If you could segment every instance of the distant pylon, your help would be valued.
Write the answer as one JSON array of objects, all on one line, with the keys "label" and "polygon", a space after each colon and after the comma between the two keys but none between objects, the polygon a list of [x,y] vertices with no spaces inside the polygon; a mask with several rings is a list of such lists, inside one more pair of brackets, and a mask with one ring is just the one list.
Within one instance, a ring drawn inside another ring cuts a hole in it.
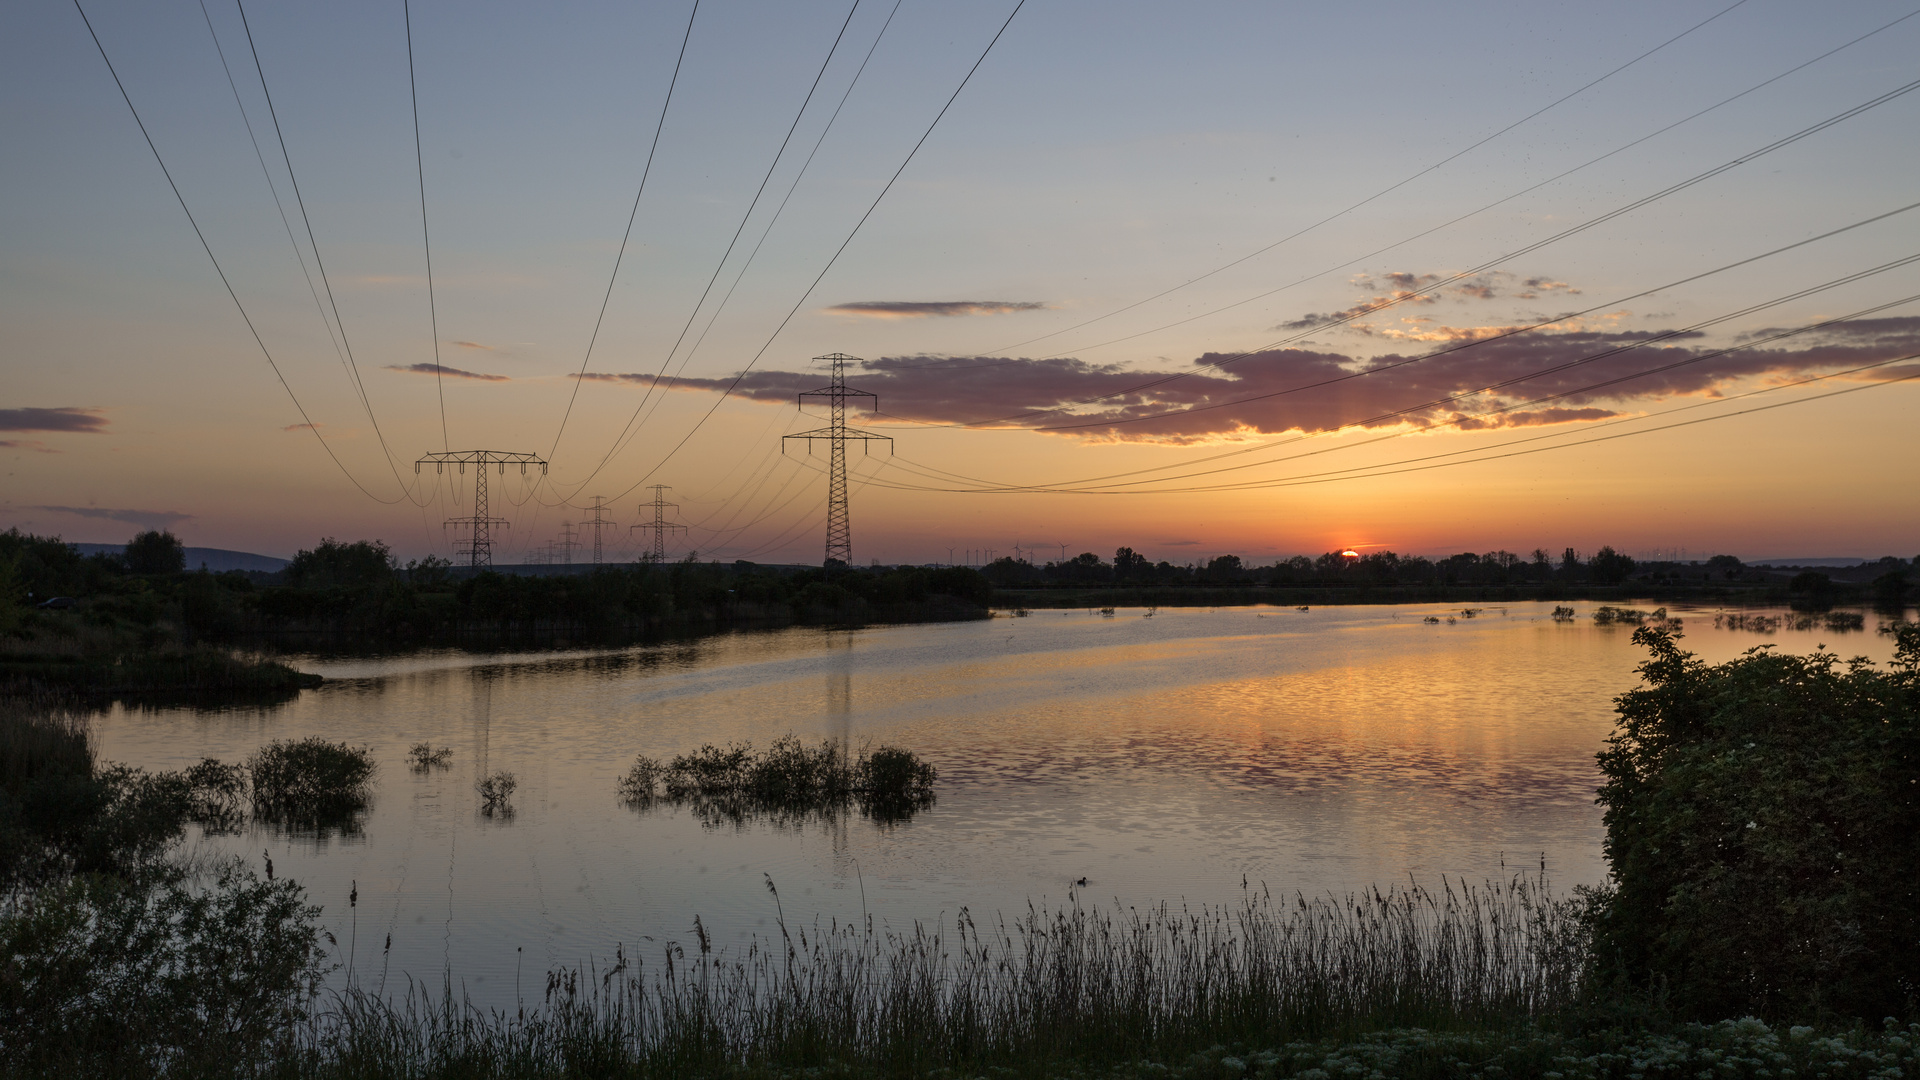
[{"label": "distant pylon", "polygon": [[654,534],[646,555],[654,564],[662,563],[665,558],[665,540],[667,535],[675,531],[685,532],[688,526],[666,520],[665,513],[668,508],[678,509],[678,504],[664,501],[664,492],[671,489],[669,485],[658,484],[650,486],[654,493],[652,501],[640,503],[638,509],[644,515],[649,508],[653,513],[652,520],[630,526],[630,531],[647,530]]},{"label": "distant pylon", "polygon": [[604,498],[600,496],[594,496],[592,505],[590,508],[592,516],[580,524],[584,527],[589,527],[593,530],[592,553],[594,566],[600,565],[603,560],[602,528],[616,524],[613,519],[605,516]]},{"label": "distant pylon", "polygon": [[429,453],[416,461],[416,475],[425,463],[435,463],[437,474],[443,472],[446,464],[455,464],[463,475],[468,464],[475,465],[475,499],[471,516],[446,520],[442,527],[457,527],[469,531],[464,544],[456,546],[455,554],[467,556],[469,566],[475,567],[492,566],[492,547],[491,532],[494,527],[510,528],[510,521],[488,517],[488,487],[486,467],[491,464],[503,475],[507,464],[517,464],[524,476],[529,465],[537,465],[545,476],[548,463],[532,454],[483,450]]},{"label": "distant pylon", "polygon": [[576,526],[570,522],[562,522],[563,539],[559,542],[563,553],[563,564],[571,566],[572,562],[572,550],[581,544],[577,539]]},{"label": "distant pylon", "polygon": [[829,427],[783,436],[783,454],[786,439],[806,439],[810,453],[814,439],[827,439],[830,449],[828,505],[824,564],[827,568],[851,566],[851,546],[845,456],[846,442],[853,441],[867,442],[879,440],[887,441],[891,452],[892,438],[845,426],[846,399],[850,397],[870,398],[877,412],[878,396],[866,391],[849,389],[844,382],[845,366],[848,361],[858,362],[860,358],[834,353],[813,359],[831,361],[832,381],[829,386],[797,395],[803,406],[810,397],[826,399],[829,410]]}]

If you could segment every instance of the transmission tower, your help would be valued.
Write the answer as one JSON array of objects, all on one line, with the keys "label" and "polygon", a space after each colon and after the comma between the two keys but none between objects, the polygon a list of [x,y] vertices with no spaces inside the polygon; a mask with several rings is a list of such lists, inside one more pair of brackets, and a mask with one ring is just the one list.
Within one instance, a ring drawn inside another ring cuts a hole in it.
[{"label": "transmission tower", "polygon": [[562,550],[563,565],[572,565],[572,550],[581,544],[576,538],[576,526],[570,522],[562,522],[563,539],[559,542]]},{"label": "transmission tower", "polygon": [[835,353],[813,359],[831,361],[832,382],[829,386],[797,395],[802,406],[811,398],[826,400],[829,411],[829,427],[783,436],[783,454],[786,439],[806,439],[810,454],[814,440],[824,438],[830,445],[828,505],[824,565],[828,568],[851,566],[851,545],[845,455],[847,441],[868,442],[882,440],[892,444],[891,437],[847,427],[845,423],[846,402],[849,397],[871,398],[873,407],[877,412],[878,395],[846,387],[844,379],[846,363],[860,358]]},{"label": "transmission tower", "polygon": [[443,473],[446,464],[454,464],[462,475],[469,465],[474,465],[475,493],[472,514],[468,517],[448,519],[442,527],[465,529],[467,533],[465,540],[455,547],[455,554],[467,556],[469,565],[475,568],[492,565],[492,529],[510,527],[510,521],[489,517],[487,467],[492,464],[502,476],[508,464],[517,464],[523,477],[529,465],[538,466],[543,476],[547,471],[547,462],[532,454],[483,450],[429,453],[416,461],[416,475],[425,463],[435,463],[437,474]]},{"label": "transmission tower", "polygon": [[604,498],[600,496],[594,496],[590,509],[592,516],[581,523],[582,527],[590,527],[593,531],[592,549],[593,553],[593,564],[599,566],[603,560],[602,528],[616,524],[613,519],[605,516]]},{"label": "transmission tower", "polygon": [[654,494],[651,503],[641,503],[638,508],[643,515],[651,507],[653,518],[630,527],[630,531],[641,530],[651,531],[654,536],[645,557],[656,564],[663,562],[665,557],[665,542],[667,535],[676,531],[685,533],[687,525],[667,521],[665,514],[668,508],[679,509],[677,504],[664,501],[664,492],[672,489],[667,485],[658,484],[650,486]]}]

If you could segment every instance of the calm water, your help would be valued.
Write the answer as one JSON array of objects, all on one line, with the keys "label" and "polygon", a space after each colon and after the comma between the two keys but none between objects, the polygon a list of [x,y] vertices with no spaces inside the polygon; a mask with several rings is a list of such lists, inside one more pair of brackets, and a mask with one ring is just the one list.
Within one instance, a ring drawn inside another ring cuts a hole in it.
[{"label": "calm water", "polygon": [[[103,758],[175,769],[208,756],[239,761],[266,741],[315,735],[370,746],[380,763],[374,804],[360,834],[319,842],[258,831],[194,841],[205,854],[237,854],[304,882],[361,978],[453,975],[482,1003],[511,1003],[516,979],[537,992],[543,970],[689,936],[696,913],[724,944],[773,927],[772,878],[789,922],[862,915],[900,926],[969,908],[977,915],[1064,900],[1078,878],[1089,901],[1235,901],[1245,882],[1314,893],[1446,875],[1480,879],[1544,861],[1561,887],[1603,878],[1593,756],[1612,726],[1611,697],[1636,685],[1631,628],[1593,626],[1583,602],[1576,623],[1552,623],[1549,605],[1508,605],[1447,625],[1422,622],[1436,607],[1278,608],[1095,615],[1052,611],[975,623],[843,631],[794,629],[627,650],[476,655],[448,649],[369,660],[296,659],[330,681],[284,706],[230,710],[110,711],[97,720]],[[767,741],[786,734],[905,745],[939,766],[938,805],[908,823],[884,827],[857,817],[802,827],[707,827],[684,809],[635,811],[617,801],[615,783],[638,752],[662,758],[710,742]],[[1799,653],[1824,642],[1843,655],[1890,656],[1891,639],[1871,633],[1715,630],[1711,612],[1675,610],[1688,618],[1686,646],[1715,662],[1768,639]],[[474,783],[502,768],[520,780],[511,820],[482,817]],[[454,748],[453,768],[415,775],[403,764],[406,747],[421,740]]]}]

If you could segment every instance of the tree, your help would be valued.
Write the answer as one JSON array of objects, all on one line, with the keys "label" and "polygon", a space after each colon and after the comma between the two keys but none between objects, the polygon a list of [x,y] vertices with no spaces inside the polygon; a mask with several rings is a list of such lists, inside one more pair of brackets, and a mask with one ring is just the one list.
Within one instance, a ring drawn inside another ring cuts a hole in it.
[{"label": "tree", "polygon": [[127,568],[131,573],[159,575],[181,573],[185,566],[184,545],[169,531],[148,530],[139,534],[125,545],[124,557]]},{"label": "tree", "polygon": [[300,587],[352,587],[378,584],[392,577],[394,560],[387,546],[380,540],[343,543],[328,536],[315,549],[299,551],[285,571],[287,582]]},{"label": "tree", "polygon": [[1639,669],[1646,685],[1617,698],[1619,722],[1599,760],[1606,781],[1598,792],[1607,831],[1604,849],[1617,886],[1595,897],[1595,953],[1602,977],[1665,990],[1678,1013],[1698,1020],[1744,1015],[1804,1022],[1910,1014],[1920,996],[1920,794],[1920,624],[1897,626],[1895,660],[1889,672],[1823,652],[1803,657],[1781,655],[1764,646],[1712,667],[1678,648],[1671,630],[1642,627],[1633,637],[1652,654]]},{"label": "tree", "polygon": [[1113,565],[1114,578],[1118,581],[1127,581],[1144,576],[1149,566],[1147,558],[1138,554],[1129,547],[1121,547],[1116,550]]},{"label": "tree", "polygon": [[1624,582],[1635,566],[1634,559],[1618,553],[1609,546],[1603,546],[1589,562],[1589,569],[1593,580],[1599,584],[1616,585]]},{"label": "tree", "polygon": [[1237,555],[1228,554],[1216,557],[1210,560],[1206,568],[1206,576],[1211,582],[1233,582],[1241,579],[1244,570],[1241,558]]}]

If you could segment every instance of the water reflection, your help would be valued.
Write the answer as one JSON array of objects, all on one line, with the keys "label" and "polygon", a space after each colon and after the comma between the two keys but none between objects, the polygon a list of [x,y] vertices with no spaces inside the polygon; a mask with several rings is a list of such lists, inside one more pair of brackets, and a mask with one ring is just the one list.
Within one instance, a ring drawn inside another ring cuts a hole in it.
[{"label": "water reflection", "polygon": [[[1505,876],[1501,861],[1546,862],[1561,887],[1602,880],[1593,757],[1612,726],[1612,698],[1636,684],[1632,626],[1594,626],[1592,604],[1576,603],[1577,618],[1556,623],[1551,604],[1490,608],[1452,625],[1423,623],[1458,607],[1340,608],[1095,613],[1039,611],[1020,619],[847,631],[792,629],[616,650],[556,649],[483,655],[447,648],[386,657],[294,658],[331,681],[282,705],[226,709],[116,707],[97,719],[102,759],[179,770],[207,757],[242,761],[268,741],[314,736],[371,748],[382,767],[358,833],[315,844],[249,822],[238,835],[198,838],[203,853],[257,858],[268,845],[281,873],[303,882],[345,943],[352,882],[360,883],[360,940],[392,938],[391,970],[431,979],[450,971],[479,1002],[508,1005],[517,947],[530,969],[611,955],[616,943],[684,936],[697,913],[723,944],[766,927],[773,913],[762,875],[778,881],[790,919],[872,917],[896,927],[958,911],[1020,911],[1084,878],[1100,900],[1230,902],[1243,878],[1310,895],[1416,878]],[[789,819],[661,800],[640,813],[619,799],[619,781],[639,754],[665,761],[708,744],[768,744],[784,736],[850,753],[885,744],[910,748],[939,768],[938,804],[892,821],[850,809]],[[1714,663],[1768,640],[1802,652],[1821,642],[1886,660],[1890,639],[1817,627],[1798,635],[1783,613],[1767,635],[1678,608],[1690,632],[1684,644]],[[484,817],[478,784],[501,771],[516,777],[512,820]],[[420,741],[453,749],[452,768],[410,772],[405,752]]]}]

